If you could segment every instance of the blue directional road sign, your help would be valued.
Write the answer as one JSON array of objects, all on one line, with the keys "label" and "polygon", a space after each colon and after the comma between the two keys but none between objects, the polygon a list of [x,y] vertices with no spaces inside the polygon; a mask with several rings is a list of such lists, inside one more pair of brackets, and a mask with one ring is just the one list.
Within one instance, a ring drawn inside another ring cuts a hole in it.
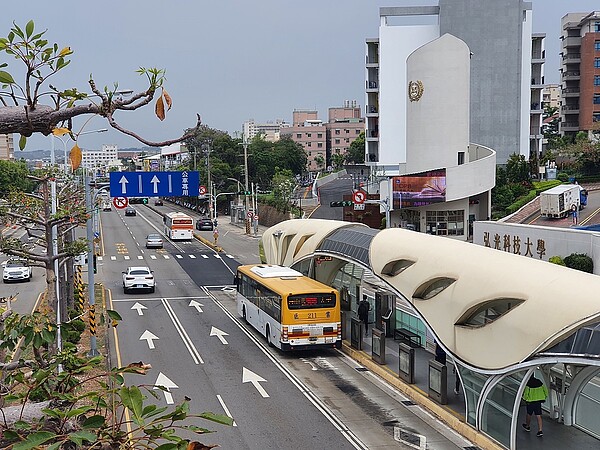
[{"label": "blue directional road sign", "polygon": [[199,172],[195,171],[183,172],[168,171],[166,172],[110,172],[110,193],[111,197],[150,197],[159,196],[163,197],[176,196],[198,196],[199,192]]}]

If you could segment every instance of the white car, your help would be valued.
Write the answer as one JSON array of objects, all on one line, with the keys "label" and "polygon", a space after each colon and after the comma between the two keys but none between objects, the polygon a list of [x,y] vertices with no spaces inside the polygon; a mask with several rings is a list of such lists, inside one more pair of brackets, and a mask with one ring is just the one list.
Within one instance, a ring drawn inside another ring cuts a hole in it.
[{"label": "white car", "polygon": [[152,293],[155,292],[155,280],[152,272],[148,267],[138,266],[134,267],[128,267],[126,271],[123,271],[123,285],[124,293],[128,293],[132,290],[148,290]]},{"label": "white car", "polygon": [[26,261],[17,259],[9,259],[6,263],[3,270],[3,282],[5,283],[13,281],[25,281],[29,282],[32,277],[32,269]]}]

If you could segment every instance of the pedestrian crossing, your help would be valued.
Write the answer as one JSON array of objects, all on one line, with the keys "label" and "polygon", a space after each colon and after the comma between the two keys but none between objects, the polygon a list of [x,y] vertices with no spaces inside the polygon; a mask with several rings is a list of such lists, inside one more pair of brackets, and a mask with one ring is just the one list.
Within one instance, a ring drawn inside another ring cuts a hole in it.
[{"label": "pedestrian crossing", "polygon": [[[223,259],[222,255],[216,254],[211,255],[203,254],[198,255],[192,254],[176,254],[173,256],[177,259],[198,259],[198,257],[205,259],[209,259],[211,256],[217,259]],[[122,259],[127,261],[136,258],[130,255],[105,255],[103,256],[97,256],[97,261],[107,261],[105,260],[116,261],[122,257]],[[168,260],[172,258],[172,256],[167,254],[150,254],[149,258],[153,260],[161,259]],[[136,255],[137,260],[143,260],[145,256],[141,255]],[[224,256],[230,259],[236,258],[230,254],[225,254]]]}]

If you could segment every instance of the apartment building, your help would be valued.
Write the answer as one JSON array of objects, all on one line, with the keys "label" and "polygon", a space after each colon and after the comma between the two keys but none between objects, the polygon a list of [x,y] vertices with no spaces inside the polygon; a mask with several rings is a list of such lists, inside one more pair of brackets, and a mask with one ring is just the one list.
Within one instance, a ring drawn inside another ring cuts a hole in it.
[{"label": "apartment building", "polygon": [[591,131],[600,129],[600,10],[589,13],[568,13],[561,20],[561,33],[562,49],[561,76],[562,98],[560,133],[565,136],[573,136],[580,131],[584,131],[591,135]]},{"label": "apartment building", "polygon": [[14,158],[13,134],[4,134],[0,136],[0,160],[13,160]]},{"label": "apartment building", "polygon": [[103,145],[101,150],[82,150],[82,160],[81,167],[88,170],[105,173],[112,167],[120,167],[121,163],[118,157],[118,149],[117,145]]},{"label": "apartment building", "polygon": [[531,80],[530,95],[531,101],[530,112],[529,155],[529,159],[533,161],[533,166],[538,168],[537,171],[539,177],[544,169],[539,169],[540,165],[539,163],[543,148],[543,143],[544,139],[542,130],[543,122],[543,100],[544,78],[545,51],[544,44],[546,35],[542,33],[534,33],[531,37]]},{"label": "apartment building", "polygon": [[345,101],[343,107],[333,107],[328,109],[328,121],[326,125],[326,140],[327,162],[328,166],[332,164],[332,158],[336,155],[343,155],[348,152],[352,143],[365,129],[365,119],[361,115],[361,109],[355,101]]},{"label": "apartment building", "polygon": [[[407,80],[406,59],[417,48],[446,34],[450,34],[464,41],[469,48],[471,57],[470,140],[497,150],[497,164],[504,164],[515,151],[529,159],[531,136],[539,135],[538,131],[532,132],[530,123],[532,76],[532,3],[518,0],[483,1],[479,0],[439,0],[438,5],[380,8],[379,37],[366,39],[366,110],[367,126],[366,163],[387,172],[402,172],[406,161],[406,120],[408,100],[406,93]],[[543,85],[542,61],[538,60],[539,72],[534,84]],[[450,108],[446,113],[453,114]]]},{"label": "apartment building", "polygon": [[280,119],[276,119],[275,122],[257,123],[254,119],[250,119],[242,124],[242,135],[249,141],[258,135],[262,135],[265,140],[269,142],[277,142],[280,138],[280,132],[282,128],[290,127],[290,124]]},{"label": "apartment building", "polygon": [[546,84],[542,91],[542,104],[543,108],[547,107],[560,109],[561,101],[561,86],[558,84]]},{"label": "apartment building", "polygon": [[294,141],[302,145],[307,155],[307,170],[311,172],[325,171],[327,163],[327,138],[326,140],[327,130],[326,125],[318,117],[318,112],[315,110],[307,110],[299,109],[293,111],[293,118],[292,127],[281,128],[281,137],[288,136]]}]

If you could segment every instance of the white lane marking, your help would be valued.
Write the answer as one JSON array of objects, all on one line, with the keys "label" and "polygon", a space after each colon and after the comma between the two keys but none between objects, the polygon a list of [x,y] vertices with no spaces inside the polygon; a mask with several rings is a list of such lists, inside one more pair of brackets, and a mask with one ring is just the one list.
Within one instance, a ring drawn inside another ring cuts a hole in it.
[{"label": "white lane marking", "polygon": [[187,333],[172,309],[170,304],[166,300],[165,298],[161,298],[161,301],[164,306],[176,329],[196,364],[204,364],[204,362],[198,351]]},{"label": "white lane marking", "polygon": [[218,259],[221,259],[221,256],[217,254],[214,254],[214,257]]},{"label": "white lane marking", "polygon": [[137,258],[138,260],[142,260],[143,258],[143,256],[142,255],[138,255]]},{"label": "white lane marking", "polygon": [[167,391],[163,391],[165,396],[165,400],[167,404],[173,404],[173,398],[170,389],[177,388],[179,387],[166,376],[161,372],[160,372],[154,385],[154,389],[159,389],[158,385],[164,387]]},{"label": "white lane marking", "polygon": [[150,258],[154,260],[156,260],[157,259],[155,255],[150,255]]},{"label": "white lane marking", "polygon": [[231,259],[234,259],[234,256],[229,254],[226,255],[226,256]]},{"label": "white lane marking", "polygon": [[163,254],[164,259],[168,259],[167,260],[171,258],[169,256],[165,254],[164,256]]},{"label": "white lane marking", "polygon": [[[225,413],[229,418],[233,419],[233,417],[219,394],[216,395],[218,396],[216,396],[223,409]],[[237,425],[234,419],[232,426],[237,427],[237,426]]]},{"label": "white lane marking", "polygon": [[131,259],[130,258],[130,256],[126,255],[124,255],[124,259],[127,260]]},{"label": "white lane marking", "polygon": [[159,338],[148,330],[145,330],[143,334],[140,336],[139,340],[146,340],[149,347],[149,349],[155,349],[154,340],[158,340]]},{"label": "white lane marking", "polygon": [[174,255],[177,257],[175,258],[182,259],[183,257],[183,256],[179,254]]},{"label": "white lane marking", "polygon": [[98,256],[97,259],[98,261],[102,261],[103,259],[103,257],[102,256]]},{"label": "white lane marking", "polygon": [[196,259],[196,256],[195,255],[191,255],[190,253],[189,257],[192,259]]},{"label": "white lane marking", "polygon": [[201,258],[208,259],[208,255],[204,254],[200,255],[203,257]]},{"label": "white lane marking", "polygon": [[110,256],[110,258],[113,262],[114,261],[117,259],[116,256]]}]

